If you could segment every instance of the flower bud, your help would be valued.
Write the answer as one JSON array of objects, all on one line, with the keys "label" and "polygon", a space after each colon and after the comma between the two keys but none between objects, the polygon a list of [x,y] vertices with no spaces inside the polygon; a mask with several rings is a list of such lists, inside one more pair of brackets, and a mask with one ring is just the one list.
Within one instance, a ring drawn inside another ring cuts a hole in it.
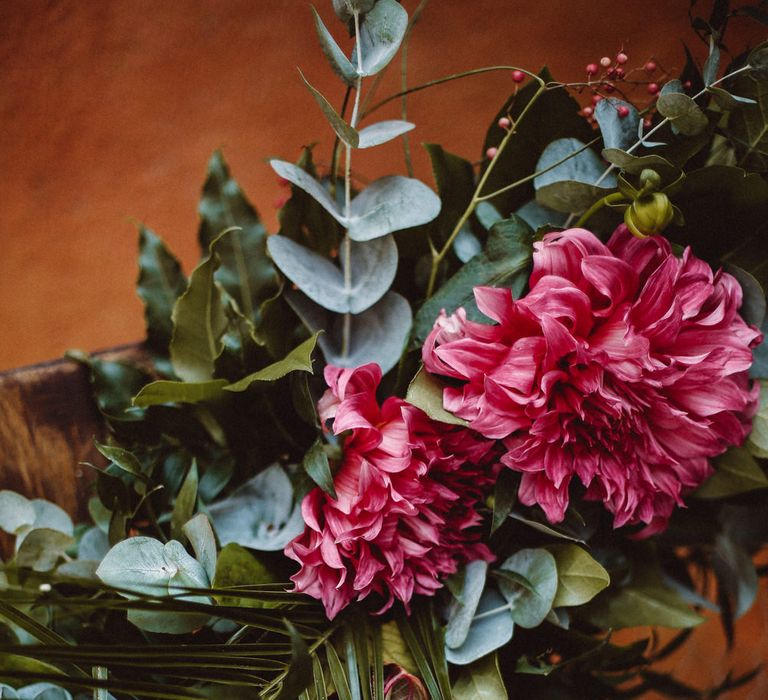
[{"label": "flower bud", "polygon": [[665,194],[657,192],[635,199],[627,208],[624,215],[624,222],[633,235],[639,238],[643,238],[660,233],[673,220],[674,214],[673,205]]}]

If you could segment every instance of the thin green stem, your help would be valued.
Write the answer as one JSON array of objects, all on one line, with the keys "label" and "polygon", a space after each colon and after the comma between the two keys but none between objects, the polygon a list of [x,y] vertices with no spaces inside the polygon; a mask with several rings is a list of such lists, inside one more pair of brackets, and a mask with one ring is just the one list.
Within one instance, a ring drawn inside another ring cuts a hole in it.
[{"label": "thin green stem", "polygon": [[490,72],[503,71],[520,71],[537,81],[542,87],[545,83],[536,74],[516,66],[497,65],[499,66],[490,66],[449,75],[441,78],[435,79],[389,96],[373,105],[373,106],[363,112],[363,117],[370,115],[381,107],[404,96],[454,80]]},{"label": "thin green stem", "polygon": [[539,82],[539,87],[523,109],[497,148],[497,151],[485,171],[481,176],[471,200],[464,212],[457,222],[452,232],[440,250],[436,252],[433,251],[432,264],[426,294],[427,300],[434,293],[438,270],[442,261],[450,249],[455,239],[470,217],[478,203],[483,200],[482,190],[485,186],[490,175],[511,138],[515,134],[520,123],[538,99],[546,90],[545,83],[536,75],[532,76]]},{"label": "thin green stem", "polygon": [[591,206],[578,220],[575,225],[577,228],[582,226],[598,211],[604,207],[614,203],[617,203],[625,199],[624,195],[620,192],[614,192],[601,198],[591,205]]}]

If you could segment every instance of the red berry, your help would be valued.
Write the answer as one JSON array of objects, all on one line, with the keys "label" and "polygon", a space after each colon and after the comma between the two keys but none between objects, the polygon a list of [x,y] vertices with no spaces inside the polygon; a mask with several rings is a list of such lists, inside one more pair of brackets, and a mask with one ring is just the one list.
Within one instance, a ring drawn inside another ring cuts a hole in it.
[{"label": "red berry", "polygon": [[613,93],[615,89],[614,85],[613,85],[609,83],[604,83],[602,87],[603,90],[607,93]]},{"label": "red berry", "polygon": [[613,68],[612,68],[607,71],[607,77],[610,79],[615,79],[617,76],[617,70],[619,69]]},{"label": "red berry", "polygon": [[622,119],[627,117],[630,113],[630,112],[629,108],[624,105],[620,105],[617,109],[618,115]]},{"label": "red berry", "polygon": [[595,93],[592,97],[592,101],[595,105],[603,99],[602,95],[596,94]]},{"label": "red berry", "polygon": [[645,63],[644,69],[648,74],[653,73],[657,69],[657,65],[655,61],[651,60]]},{"label": "red berry", "polygon": [[615,69],[615,72],[616,76],[619,80],[624,78],[626,73],[624,69],[620,67],[619,67]]},{"label": "red berry", "polygon": [[689,80],[687,80],[683,82],[683,87],[685,90],[689,90],[691,87],[691,81]]},{"label": "red berry", "polygon": [[490,160],[491,160],[497,155],[498,151],[499,150],[495,147],[489,147],[486,152],[486,157]]},{"label": "red berry", "polygon": [[498,126],[503,129],[509,129],[511,125],[511,120],[507,117],[503,117],[498,120]]},{"label": "red berry", "polygon": [[591,117],[592,116],[594,111],[592,107],[588,106],[587,106],[583,108],[582,113],[583,115],[587,117]]},{"label": "red berry", "polygon": [[617,54],[616,58],[616,62],[621,65],[626,64],[628,60],[628,56],[625,53],[621,52]]},{"label": "red berry", "polygon": [[605,68],[609,67],[612,63],[611,59],[609,57],[605,56],[600,59],[600,65]]},{"label": "red berry", "polygon": [[520,83],[523,82],[525,78],[525,74],[521,71],[519,70],[515,70],[512,74],[513,81],[516,83]]},{"label": "red berry", "polygon": [[658,84],[656,83],[649,83],[647,86],[647,92],[652,95],[654,95],[658,94],[659,90],[660,89]]},{"label": "red berry", "polygon": [[643,125],[645,129],[647,129],[651,127],[652,123],[652,119],[650,116],[646,116],[643,120]]},{"label": "red berry", "polygon": [[597,74],[599,69],[598,68],[597,64],[593,63],[591,63],[586,66],[586,72],[588,76],[592,76]]}]

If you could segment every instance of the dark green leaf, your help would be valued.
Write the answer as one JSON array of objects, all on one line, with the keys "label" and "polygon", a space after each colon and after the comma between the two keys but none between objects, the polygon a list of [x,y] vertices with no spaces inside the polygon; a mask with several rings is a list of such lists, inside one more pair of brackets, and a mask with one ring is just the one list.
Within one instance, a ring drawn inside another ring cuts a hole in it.
[{"label": "dark green leaf", "polygon": [[681,92],[662,91],[656,102],[658,112],[671,121],[673,131],[688,136],[694,136],[701,133],[708,128],[709,122],[706,116],[691,97]]},{"label": "dark green leaf", "polygon": [[739,312],[746,322],[755,326],[761,327],[766,317],[766,294],[761,285],[750,272],[736,265],[730,264],[726,264],[725,268],[729,274],[736,278],[742,288],[743,298]]},{"label": "dark green leaf", "polygon": [[507,700],[508,696],[499,668],[498,657],[494,654],[482,659],[463,669],[453,689],[453,700]]},{"label": "dark green leaf", "polygon": [[323,114],[340,140],[353,148],[357,148],[359,143],[359,135],[356,129],[346,123],[324,96],[308,82],[300,69],[299,73],[303,82],[314,98],[321,110]]},{"label": "dark green leaf", "polygon": [[548,545],[547,550],[554,556],[557,567],[558,584],[553,607],[582,605],[590,600],[598,593],[610,584],[610,575],[584,548],[571,544]]},{"label": "dark green leaf", "polygon": [[733,614],[734,619],[740,618],[752,607],[758,594],[759,582],[755,567],[749,553],[725,534],[719,534],[715,540],[714,553],[712,564],[720,586],[728,597],[730,603],[729,607]]},{"label": "dark green leaf", "polygon": [[[235,543],[229,543],[221,550],[216,565],[213,587],[217,589],[223,589],[234,587],[251,586],[276,582],[275,578],[268,568],[251,553],[241,546]],[[228,595],[217,595],[216,598],[221,605],[260,608],[270,607],[274,604],[249,597],[238,596],[238,590],[234,590]]]},{"label": "dark green leaf", "polygon": [[484,318],[478,310],[474,301],[474,286],[510,287],[514,297],[520,296],[527,282],[532,256],[533,231],[520,217],[513,215],[493,226],[483,251],[467,263],[436,292],[417,312],[413,330],[413,339],[422,344],[442,309],[449,314],[464,306],[469,319],[480,320]]},{"label": "dark green leaf", "polygon": [[216,151],[209,161],[207,175],[198,209],[201,219],[199,234],[200,245],[205,252],[226,228],[239,227],[218,241],[215,249],[221,264],[215,272],[216,279],[235,300],[246,317],[259,325],[258,310],[260,304],[273,295],[277,287],[276,271],[267,257],[265,247],[267,232],[261,223],[255,210],[232,177],[220,151]]},{"label": "dark green leaf", "polygon": [[746,447],[733,447],[726,452],[712,461],[716,471],[695,493],[696,497],[705,499],[722,498],[754,490],[768,487],[768,479],[758,463],[750,454]]},{"label": "dark green leaf", "polygon": [[176,497],[173,510],[171,517],[171,538],[182,541],[186,538],[181,528],[193,517],[196,507],[197,501],[198,479],[198,473],[197,462],[193,458],[191,465]]},{"label": "dark green leaf", "polygon": [[327,453],[325,452],[322,441],[317,440],[303,457],[302,466],[306,472],[318,486],[335,500],[337,498]]},{"label": "dark green leaf", "polygon": [[491,533],[495,532],[506,520],[509,516],[517,500],[517,493],[518,481],[514,472],[510,469],[502,469],[497,479],[494,490],[493,514],[492,518]]},{"label": "dark green leaf", "polygon": [[94,440],[94,445],[99,452],[117,466],[124,471],[145,482],[147,478],[143,472],[141,464],[139,460],[134,454],[127,450],[118,446],[112,445],[104,445]]},{"label": "dark green leaf", "polygon": [[183,382],[167,380],[158,380],[150,383],[143,387],[133,400],[135,406],[142,407],[170,403],[184,403],[193,404],[201,402],[214,400],[221,397],[224,388],[229,383],[224,379],[215,379],[201,382],[187,381]]},{"label": "dark green leaf", "polygon": [[167,353],[172,335],[173,327],[171,316],[174,304],[186,288],[187,281],[181,270],[178,260],[170,253],[161,239],[153,232],[142,225],[139,230],[139,276],[137,284],[137,292],[144,304],[148,343],[156,351],[163,354]]},{"label": "dark green leaf", "polygon": [[335,649],[331,644],[326,642],[325,647],[328,664],[334,686],[340,700],[352,700],[352,695],[350,689],[348,680],[341,662]]},{"label": "dark green leaf", "polygon": [[[564,90],[547,90],[540,95],[517,126],[515,136],[497,159],[493,170],[489,177],[482,194],[488,194],[528,176],[534,172],[537,161],[548,144],[559,138],[572,137],[586,143],[594,137],[592,130],[583,118],[579,116],[580,105]],[[517,94],[510,97],[494,118],[483,145],[483,153],[490,147],[497,147],[507,132],[498,126],[498,119],[510,115],[515,121],[537,92],[538,84],[531,80]],[[491,201],[503,216],[507,216],[533,197],[533,186],[529,184],[505,192]],[[544,68],[538,75],[546,82],[554,80],[548,69]]]},{"label": "dark green leaf", "polygon": [[654,154],[640,156],[636,156],[615,148],[611,148],[602,150],[602,157],[609,162],[617,166],[622,170],[631,174],[638,175],[645,169],[651,169],[657,172],[665,182],[674,182],[679,176],[681,172],[679,168],[661,156]]},{"label": "dark green leaf", "polygon": [[357,73],[355,68],[346,56],[325,26],[315,8],[311,7],[314,17],[316,30],[318,35],[323,52],[334,70],[348,85],[353,85],[357,77]]},{"label": "dark green leaf", "polygon": [[440,214],[431,225],[430,229],[432,239],[436,246],[441,247],[448,238],[460,216],[464,213],[472,198],[475,189],[474,172],[471,162],[446,151],[440,145],[428,143],[424,145],[430,158],[434,177],[442,204]]}]

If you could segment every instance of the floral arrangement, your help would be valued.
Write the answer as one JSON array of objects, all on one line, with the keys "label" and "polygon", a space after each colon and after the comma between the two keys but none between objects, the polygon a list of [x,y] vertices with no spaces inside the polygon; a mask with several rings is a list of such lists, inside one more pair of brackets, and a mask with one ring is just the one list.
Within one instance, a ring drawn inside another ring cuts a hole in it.
[{"label": "floral arrangement", "polygon": [[[768,379],[766,328],[768,173],[768,45],[752,48],[720,67],[728,3],[694,25],[710,44],[709,56],[701,71],[690,56],[681,76],[668,75],[652,60],[631,71],[624,51],[586,66],[586,81],[570,85],[514,66],[495,66],[514,87],[489,129],[479,164],[428,144],[437,190],[410,176],[392,175],[357,188],[352,165],[357,151],[405,137],[414,125],[402,119],[371,120],[379,105],[459,76],[431,81],[370,106],[376,81],[407,39],[414,21],[396,0],[333,0],[334,10],[355,43],[350,56],[315,12],[320,48],[343,85],[343,101],[323,96],[301,76],[336,137],[326,173],[315,168],[315,148],[305,147],[298,162],[270,161],[288,192],[279,212],[280,231],[269,235],[217,151],[210,161],[199,210],[202,259],[188,279],[156,233],[141,226],[138,291],[147,312],[146,358],[136,365],[70,353],[89,369],[94,395],[112,437],[97,447],[109,465],[95,469],[90,524],[78,524],[51,503],[0,490],[0,528],[15,539],[0,573],[0,697],[45,700],[97,698],[370,700],[535,697],[638,697],[649,691],[710,698],[750,681],[757,671],[708,689],[690,687],[652,666],[682,645],[704,609],[717,610],[728,636],[757,596],[759,572],[752,559],[768,542],[765,514],[768,410],[760,384]],[[663,644],[645,637],[623,647],[611,638],[615,629],[647,626],[681,629]]]}]

